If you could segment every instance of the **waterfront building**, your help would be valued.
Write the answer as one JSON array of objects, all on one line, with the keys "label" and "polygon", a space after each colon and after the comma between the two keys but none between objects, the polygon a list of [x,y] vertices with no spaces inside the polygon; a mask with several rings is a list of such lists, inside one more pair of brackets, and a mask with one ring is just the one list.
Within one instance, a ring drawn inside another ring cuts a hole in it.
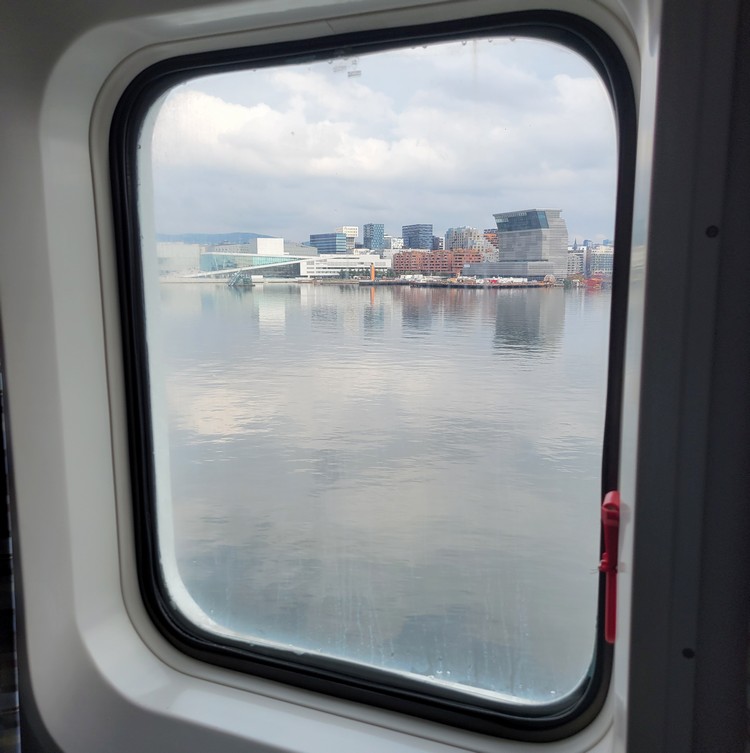
[{"label": "waterfront building", "polygon": [[320,254],[324,254],[339,253],[343,254],[347,253],[347,237],[344,233],[337,232],[333,233],[310,234],[310,245],[315,247]]},{"label": "waterfront building", "polygon": [[391,269],[391,260],[382,258],[376,254],[340,254],[322,255],[314,257],[309,257],[300,261],[299,270],[299,276],[303,278],[313,278],[317,279],[334,278],[344,276],[354,276],[369,278],[372,264],[375,268],[376,274],[386,272]]},{"label": "waterfront building", "polygon": [[397,237],[388,235],[384,235],[384,249],[389,250],[399,250],[404,248],[404,241],[402,237]]},{"label": "waterfront building", "polygon": [[421,272],[424,258],[428,252],[422,251],[409,250],[394,253],[392,261],[394,271],[399,274],[415,272]]},{"label": "waterfront building", "polygon": [[230,255],[235,254],[258,254],[266,256],[283,256],[285,253],[285,244],[283,238],[273,237],[251,238],[245,243],[231,244],[225,243],[203,246],[204,251],[213,253]]},{"label": "waterfront building", "polygon": [[466,274],[484,277],[524,277],[534,280],[541,280],[550,275],[562,280],[566,277],[568,264],[567,254],[568,236],[565,220],[561,216],[562,210],[556,209],[541,210],[531,209],[512,212],[494,214],[497,225],[499,245],[499,261],[471,265]]},{"label": "waterfront building", "polygon": [[215,243],[201,245],[201,253],[210,253],[231,255],[238,254],[248,254],[255,253],[255,247],[248,243]]},{"label": "waterfront building", "polygon": [[200,277],[226,277],[234,272],[243,271],[266,276],[295,277],[299,275],[299,264],[301,257],[297,256],[279,256],[250,253],[226,253],[204,250],[200,257],[200,273],[193,276]]},{"label": "waterfront building", "polygon": [[363,233],[364,247],[374,251],[381,251],[385,248],[384,237],[384,224],[380,223],[366,223],[363,228]]},{"label": "waterfront building", "polygon": [[446,250],[455,250],[462,249],[479,251],[482,255],[482,261],[497,261],[496,249],[485,237],[484,232],[472,227],[462,226],[463,227],[450,228],[446,231],[445,240],[445,246]]},{"label": "waterfront building", "polygon": [[568,251],[567,262],[568,262],[567,269],[567,277],[583,276],[585,274],[584,253],[582,250],[575,249]]},{"label": "waterfront building", "polygon": [[613,247],[595,246],[588,249],[586,264],[587,268],[587,276],[604,275],[602,276],[611,277],[613,270],[614,251]]},{"label": "waterfront building", "polygon": [[405,248],[429,250],[432,249],[433,224],[414,224],[412,225],[402,226],[402,235]]},{"label": "waterfront building", "polygon": [[463,226],[459,227],[452,227],[447,229],[445,235],[445,248],[446,250],[475,248],[481,235],[477,229],[472,227]]},{"label": "waterfront building", "polygon": [[[299,250],[304,249],[303,253],[312,254],[316,250],[311,247],[303,247],[297,244],[287,244],[283,238],[251,238],[245,243],[226,243],[202,246],[200,256],[199,277],[225,277],[239,270],[269,276],[293,277],[298,275],[300,255]],[[295,249],[295,253],[290,254],[289,249]]]},{"label": "waterfront building", "polygon": [[489,229],[484,229],[483,232],[484,237],[495,249],[499,249],[499,245],[498,234],[497,228],[491,228]]},{"label": "waterfront building", "polygon": [[359,234],[359,226],[342,226],[335,229],[335,233],[343,233],[346,238],[346,248],[349,253],[355,248],[356,240]]},{"label": "waterfront building", "polygon": [[454,276],[462,273],[465,265],[481,262],[482,256],[479,251],[462,249],[451,251],[433,251],[411,250],[395,253],[393,257],[393,270],[399,274],[410,273],[415,273],[435,275],[449,275]]},{"label": "waterfront building", "polygon": [[[157,257],[160,274],[169,275],[188,276],[201,273],[214,273],[224,270],[229,270],[247,266],[261,266],[267,264],[289,264],[288,255],[283,238],[274,238],[262,237],[249,239],[246,243],[224,243],[204,245],[168,242],[157,244]],[[315,250],[308,247],[308,254]]]}]

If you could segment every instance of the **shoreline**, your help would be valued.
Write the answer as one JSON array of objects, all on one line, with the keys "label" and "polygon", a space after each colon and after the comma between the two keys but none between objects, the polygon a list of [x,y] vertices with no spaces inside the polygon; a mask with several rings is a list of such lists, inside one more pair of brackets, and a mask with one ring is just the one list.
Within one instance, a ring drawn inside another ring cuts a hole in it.
[{"label": "shoreline", "polygon": [[[539,281],[514,282],[502,283],[489,283],[455,282],[436,280],[419,281],[415,280],[386,280],[334,279],[327,278],[319,279],[297,278],[268,278],[266,279],[253,281],[253,286],[268,284],[272,285],[287,284],[310,285],[355,285],[361,287],[404,287],[427,288],[474,289],[546,288],[564,287],[560,284],[551,284]],[[163,277],[158,279],[160,284],[191,284],[227,286],[227,280],[223,278],[209,278]]]}]

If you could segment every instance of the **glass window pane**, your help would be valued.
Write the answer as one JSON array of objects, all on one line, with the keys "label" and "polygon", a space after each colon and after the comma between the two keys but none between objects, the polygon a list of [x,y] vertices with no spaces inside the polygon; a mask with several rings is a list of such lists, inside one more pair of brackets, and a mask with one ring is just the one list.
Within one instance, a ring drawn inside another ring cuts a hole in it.
[{"label": "glass window pane", "polygon": [[595,642],[598,581],[600,475],[606,387],[617,141],[612,110],[601,80],[582,58],[561,47],[535,40],[483,38],[195,78],[174,87],[155,105],[141,142],[143,253],[161,569],[174,606],[203,630],[252,645],[287,649],[304,662],[331,657],[475,696],[527,705],[548,703],[575,691],[590,669]]}]

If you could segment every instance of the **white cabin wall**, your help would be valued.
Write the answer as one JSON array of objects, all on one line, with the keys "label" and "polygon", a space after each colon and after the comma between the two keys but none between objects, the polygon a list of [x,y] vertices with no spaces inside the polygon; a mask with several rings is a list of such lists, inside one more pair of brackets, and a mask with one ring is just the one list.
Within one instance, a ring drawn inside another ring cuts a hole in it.
[{"label": "white cabin wall", "polygon": [[[120,94],[136,73],[159,59],[188,52],[529,8],[527,1],[403,2],[380,0],[207,3],[202,0],[113,0],[107,3],[69,2],[60,7],[38,0],[0,9],[0,102],[0,222],[4,240],[0,264],[0,300],[14,485],[14,517],[20,591],[19,622],[27,727],[26,750],[102,751],[269,750],[449,750],[451,745],[498,751],[533,750],[535,746],[485,740],[370,709],[351,711],[344,703],[272,685],[187,661],[156,634],[140,605],[130,545],[129,496],[116,286],[108,187],[107,124]],[[639,128],[620,487],[623,497],[619,621],[611,705],[619,752],[732,750],[743,722],[748,550],[746,493],[749,389],[747,224],[748,20],[747,0],[668,0],[660,1],[598,2],[556,0],[544,6],[578,13],[600,24],[621,47],[634,78]],[[610,750],[610,717],[604,717],[578,738],[545,746],[547,751]],[[717,239],[704,234],[710,224],[721,228]]]},{"label": "white cabin wall", "polygon": [[[710,592],[723,586],[714,581],[701,587],[709,560],[718,554],[716,534],[703,526],[712,520],[717,502],[712,493],[709,469],[717,460],[711,435],[719,372],[715,371],[717,308],[723,297],[720,262],[733,242],[722,229],[729,199],[725,176],[730,162],[733,71],[739,4],[734,2],[709,3],[666,1],[659,42],[658,84],[653,136],[642,143],[639,159],[651,162],[649,224],[642,226],[636,209],[632,291],[639,288],[638,276],[645,271],[640,405],[634,497],[636,501],[631,585],[633,594],[629,648],[628,751],[735,750],[739,719],[736,713],[707,722],[696,702],[708,689],[700,677],[721,653],[725,662],[736,656],[720,648],[716,637],[699,627],[702,620],[720,617],[710,605]],[[746,630],[745,605],[723,615],[733,626]],[[739,466],[718,461],[726,472],[740,472]],[[725,748],[721,740],[734,739],[734,745]],[[714,238],[710,226],[717,226],[720,234]]]}]

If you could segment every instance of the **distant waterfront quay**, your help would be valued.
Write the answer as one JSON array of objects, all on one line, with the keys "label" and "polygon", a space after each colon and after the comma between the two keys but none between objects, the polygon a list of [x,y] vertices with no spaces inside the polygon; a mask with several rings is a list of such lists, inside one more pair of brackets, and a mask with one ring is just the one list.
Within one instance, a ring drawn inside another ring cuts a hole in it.
[{"label": "distant waterfront quay", "polygon": [[405,280],[387,281],[359,281],[360,285],[366,286],[393,285],[408,285],[412,287],[445,288],[478,289],[528,288],[548,288],[552,284],[536,281],[521,280],[513,281],[496,281],[460,280],[445,280],[436,279],[416,281]]},{"label": "distant waterfront quay", "polygon": [[[532,288],[548,288],[552,284],[536,281],[521,280],[513,281],[491,281],[436,279],[415,280],[403,279],[385,279],[373,280],[351,279],[311,279],[269,278],[254,281],[252,285],[263,284],[297,284],[308,285],[312,284],[335,285],[356,285],[366,287],[383,287],[404,286],[421,288],[499,289]],[[221,278],[163,277],[160,282],[168,284],[191,284],[196,283],[200,284],[227,285],[226,279]]]}]

